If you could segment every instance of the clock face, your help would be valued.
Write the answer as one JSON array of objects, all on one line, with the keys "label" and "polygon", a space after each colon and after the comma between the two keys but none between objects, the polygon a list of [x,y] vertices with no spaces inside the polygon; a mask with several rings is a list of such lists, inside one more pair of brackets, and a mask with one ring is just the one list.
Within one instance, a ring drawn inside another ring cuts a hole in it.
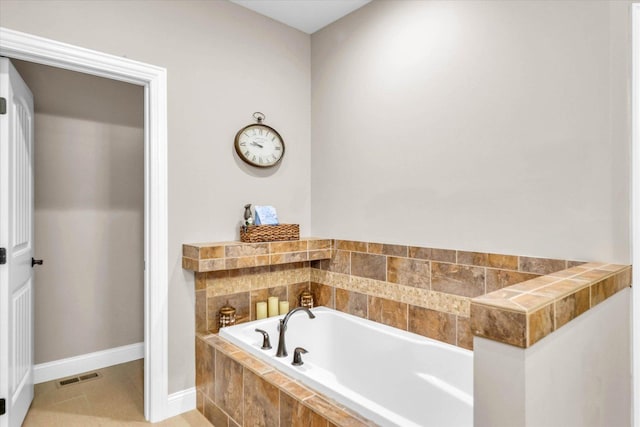
[{"label": "clock face", "polygon": [[272,128],[263,124],[252,124],[240,130],[237,134],[235,140],[235,148],[237,153],[241,159],[251,165],[258,167],[270,167],[276,165],[283,157],[285,148],[284,143],[279,133]]}]

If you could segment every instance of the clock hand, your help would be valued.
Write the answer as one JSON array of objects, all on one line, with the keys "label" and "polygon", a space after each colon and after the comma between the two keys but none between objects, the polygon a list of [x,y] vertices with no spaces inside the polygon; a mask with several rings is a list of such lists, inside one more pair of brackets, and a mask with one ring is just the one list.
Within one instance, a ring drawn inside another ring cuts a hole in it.
[{"label": "clock hand", "polygon": [[263,145],[257,143],[253,141],[251,141],[251,145],[253,145],[257,146],[261,148],[263,148]]}]

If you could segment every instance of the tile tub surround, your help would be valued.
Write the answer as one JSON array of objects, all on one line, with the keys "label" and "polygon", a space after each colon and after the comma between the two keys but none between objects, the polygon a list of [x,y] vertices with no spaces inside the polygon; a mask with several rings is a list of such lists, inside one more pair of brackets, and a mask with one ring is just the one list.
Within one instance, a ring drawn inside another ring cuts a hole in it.
[{"label": "tile tub surround", "polygon": [[287,241],[256,243],[228,242],[183,244],[182,268],[196,272],[204,272],[230,270],[244,268],[284,264],[331,258],[332,241],[330,239],[307,238],[295,241]]},{"label": "tile tub surround", "polygon": [[[258,415],[281,425],[351,425],[326,415],[327,399],[320,396],[313,400],[307,397],[311,391],[288,392],[283,387],[283,381],[295,387],[296,383],[276,372],[259,373],[260,362],[215,335],[217,309],[227,301],[238,306],[238,322],[255,319],[254,304],[273,295],[290,301],[291,308],[297,306],[297,297],[304,288],[313,292],[317,305],[323,305],[463,347],[472,350],[474,334],[521,347],[529,346],[631,283],[631,268],[626,266],[407,246],[335,240],[330,240],[331,258],[321,260],[195,273],[196,297],[196,361],[198,392],[198,408],[215,425],[250,425],[258,411],[242,405],[257,401],[267,408]],[[278,396],[280,405],[277,411],[272,408]],[[224,381],[216,390],[215,380]],[[247,384],[256,392],[246,393]]]},{"label": "tile tub surround", "polygon": [[587,263],[527,281],[475,298],[471,302],[471,328],[475,335],[522,348],[527,348],[613,295],[631,285],[631,266],[599,263]]},{"label": "tile tub surround", "polygon": [[372,426],[374,424],[339,406],[329,399],[298,383],[227,341],[215,335],[198,334],[196,338],[196,348],[197,360],[196,367],[197,407],[214,426],[295,426],[334,427],[338,426],[359,427]]},{"label": "tile tub surround", "polygon": [[[255,319],[255,302],[266,300],[269,295],[289,301],[291,309],[298,305],[297,296],[306,288],[314,293],[317,305],[323,305],[472,350],[473,337],[469,319],[471,298],[580,263],[570,261],[376,243],[323,239],[306,239],[307,249],[332,252],[329,259],[256,267],[195,273],[196,295],[196,332],[217,332],[217,310],[227,302],[237,309],[238,323]],[[252,244],[236,243],[219,243],[192,245],[184,245],[184,258],[205,260],[226,254],[232,259],[263,256],[254,254],[260,252],[301,249],[303,244],[294,241]]]},{"label": "tile tub surround", "polygon": [[581,262],[510,255],[354,241],[333,240],[333,258],[311,262],[310,279],[312,291],[322,290],[324,297],[320,302],[330,307],[468,349],[473,349],[473,336],[470,325],[470,299],[518,283],[581,264]]}]

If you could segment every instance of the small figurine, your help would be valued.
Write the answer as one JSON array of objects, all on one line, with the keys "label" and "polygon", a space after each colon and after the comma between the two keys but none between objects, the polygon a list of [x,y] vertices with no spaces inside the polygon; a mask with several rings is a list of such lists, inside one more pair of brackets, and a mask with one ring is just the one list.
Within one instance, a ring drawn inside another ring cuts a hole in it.
[{"label": "small figurine", "polygon": [[251,204],[248,204],[243,207],[245,207],[244,218],[244,222],[245,226],[248,226],[253,225],[254,222],[251,210]]}]

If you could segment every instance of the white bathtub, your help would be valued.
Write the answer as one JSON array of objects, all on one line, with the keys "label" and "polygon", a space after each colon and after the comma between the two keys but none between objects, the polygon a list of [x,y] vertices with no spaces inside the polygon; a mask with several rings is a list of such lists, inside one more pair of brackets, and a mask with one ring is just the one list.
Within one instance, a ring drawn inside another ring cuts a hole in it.
[{"label": "white bathtub", "polygon": [[[305,312],[297,312],[289,319],[286,336],[288,356],[284,358],[275,358],[278,341],[277,325],[282,316],[242,324],[221,329],[220,335],[283,372],[382,426],[420,427],[473,426],[473,352],[324,307],[313,308],[316,319],[309,319]],[[304,365],[298,367],[290,365],[295,347],[303,347],[309,352],[303,355]],[[261,350],[262,335],[254,331],[257,327],[266,330],[271,338],[272,350]]]}]

